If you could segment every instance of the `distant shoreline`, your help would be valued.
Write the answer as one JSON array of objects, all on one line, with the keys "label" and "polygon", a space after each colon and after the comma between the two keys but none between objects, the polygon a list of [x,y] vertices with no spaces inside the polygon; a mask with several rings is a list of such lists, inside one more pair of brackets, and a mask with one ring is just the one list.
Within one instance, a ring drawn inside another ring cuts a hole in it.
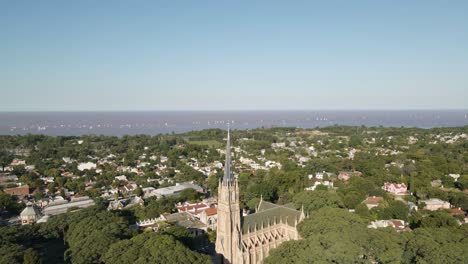
[{"label": "distant shoreline", "polygon": [[170,112],[207,112],[211,113],[222,112],[397,112],[420,111],[422,112],[433,111],[449,112],[456,111],[464,111],[468,113],[468,108],[465,109],[461,108],[446,108],[436,109],[422,108],[420,109],[257,109],[238,109],[216,110],[209,110],[211,109],[203,110],[135,110],[28,110],[20,111],[16,110],[14,111],[10,111],[6,110],[0,111],[0,114],[11,113],[144,113],[161,112],[165,113]]},{"label": "distant shoreline", "polygon": [[412,127],[423,128],[446,127],[460,127],[468,125],[468,110],[277,110],[273,111],[261,110],[250,111],[246,110],[228,111],[97,111],[75,112],[0,112],[0,135],[10,135],[41,134],[59,136],[74,136],[90,134],[116,136],[143,134],[152,135],[172,133],[179,133],[214,128],[226,129],[227,122],[232,122],[232,129],[251,129],[263,127],[287,127],[310,128],[331,126],[335,125],[354,126]]}]

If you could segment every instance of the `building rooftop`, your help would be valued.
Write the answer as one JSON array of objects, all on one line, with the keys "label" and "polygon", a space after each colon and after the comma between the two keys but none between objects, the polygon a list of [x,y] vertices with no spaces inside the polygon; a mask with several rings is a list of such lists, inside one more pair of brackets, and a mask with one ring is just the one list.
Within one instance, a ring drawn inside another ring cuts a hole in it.
[{"label": "building rooftop", "polygon": [[43,210],[44,215],[45,214],[52,215],[56,215],[64,213],[66,213],[68,209],[75,207],[82,208],[93,206],[96,203],[91,199],[83,197],[82,197],[80,198],[72,201],[68,203],[55,204],[46,206]]},{"label": "building rooftop", "polygon": [[23,210],[20,214],[21,217],[34,216],[40,216],[40,213],[38,208],[31,204],[28,204],[26,208],[24,209]]},{"label": "building rooftop", "polygon": [[437,198],[432,198],[427,200],[421,201],[423,202],[427,205],[436,205],[445,203],[449,203],[447,202]]},{"label": "building rooftop", "polygon": [[157,196],[170,196],[175,195],[186,189],[191,188],[199,192],[202,192],[203,190],[201,187],[195,184],[189,183],[181,183],[174,186],[173,186],[162,188],[157,189],[153,191]]},{"label": "building rooftop", "polygon": [[295,226],[299,222],[301,217],[304,217],[302,212],[285,206],[278,205],[268,202],[261,200],[256,213],[248,215],[243,217],[242,228],[242,233],[252,232],[256,229],[262,229],[262,227],[266,227],[269,225],[273,225],[281,223],[284,223],[290,226]]}]

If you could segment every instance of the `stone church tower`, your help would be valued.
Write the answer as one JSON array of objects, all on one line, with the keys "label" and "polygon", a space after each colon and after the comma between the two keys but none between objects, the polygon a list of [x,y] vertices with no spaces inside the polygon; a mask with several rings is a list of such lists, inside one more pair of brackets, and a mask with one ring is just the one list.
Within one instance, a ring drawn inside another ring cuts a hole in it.
[{"label": "stone church tower", "polygon": [[269,254],[270,249],[277,247],[283,242],[294,239],[300,239],[296,226],[300,222],[305,218],[303,210],[298,211],[289,206],[278,205],[265,201],[261,199],[255,213],[242,217],[240,209],[238,180],[233,176],[231,168],[230,132],[228,131],[226,153],[226,158],[223,179],[219,181],[218,196],[218,205],[217,234],[215,247],[218,257],[216,263],[240,264],[249,263],[261,263]]},{"label": "stone church tower", "polygon": [[239,189],[237,179],[234,179],[231,169],[231,160],[230,133],[228,129],[226,152],[226,156],[223,179],[219,181],[218,196],[218,208],[217,210],[218,214],[217,227],[216,252],[223,257],[222,263],[237,263],[237,261],[239,251],[241,231],[241,220],[239,200]]}]

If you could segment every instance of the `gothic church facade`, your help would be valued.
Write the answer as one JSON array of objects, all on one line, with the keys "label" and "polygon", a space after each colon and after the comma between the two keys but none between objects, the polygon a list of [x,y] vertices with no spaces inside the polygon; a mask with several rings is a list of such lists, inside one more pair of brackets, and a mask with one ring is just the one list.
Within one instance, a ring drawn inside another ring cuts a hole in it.
[{"label": "gothic church facade", "polygon": [[231,170],[230,132],[228,132],[226,151],[226,157],[223,180],[220,180],[218,191],[218,213],[216,246],[216,253],[219,255],[218,262],[223,263],[240,264],[261,263],[263,259],[268,256],[270,249],[275,248],[283,242],[294,239],[296,240],[300,238],[296,227],[305,217],[303,210],[299,211],[285,206],[278,205],[261,200],[254,213],[246,216],[242,216],[239,200],[239,188],[237,178],[235,178]]}]

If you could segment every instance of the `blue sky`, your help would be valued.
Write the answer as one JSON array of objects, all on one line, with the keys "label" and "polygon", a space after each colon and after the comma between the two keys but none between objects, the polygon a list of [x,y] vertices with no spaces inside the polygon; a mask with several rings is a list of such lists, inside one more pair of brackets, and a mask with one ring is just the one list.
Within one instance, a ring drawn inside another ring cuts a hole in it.
[{"label": "blue sky", "polygon": [[468,109],[468,1],[85,1],[0,1],[0,111],[168,110],[325,109]]}]

